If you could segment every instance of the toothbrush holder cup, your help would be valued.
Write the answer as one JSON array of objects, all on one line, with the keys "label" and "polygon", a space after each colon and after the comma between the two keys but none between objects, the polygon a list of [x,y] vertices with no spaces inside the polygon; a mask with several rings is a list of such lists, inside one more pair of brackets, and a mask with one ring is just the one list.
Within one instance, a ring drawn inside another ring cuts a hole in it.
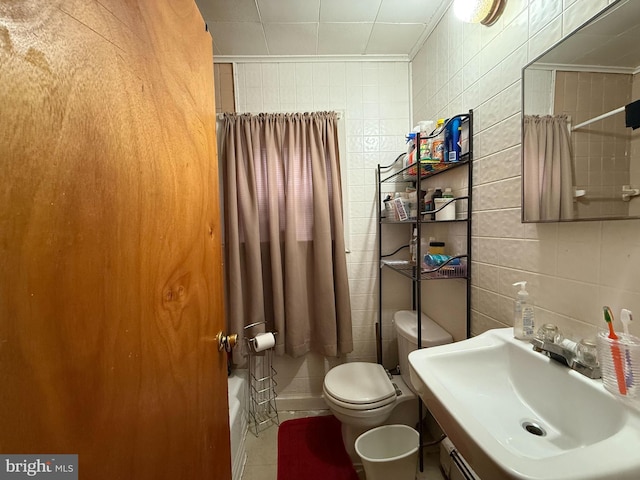
[{"label": "toothbrush holder cup", "polygon": [[597,339],[597,354],[602,373],[602,378],[605,388],[620,400],[633,407],[640,410],[640,338],[622,333],[617,333],[618,340],[608,338],[609,332],[603,330],[598,332]]}]

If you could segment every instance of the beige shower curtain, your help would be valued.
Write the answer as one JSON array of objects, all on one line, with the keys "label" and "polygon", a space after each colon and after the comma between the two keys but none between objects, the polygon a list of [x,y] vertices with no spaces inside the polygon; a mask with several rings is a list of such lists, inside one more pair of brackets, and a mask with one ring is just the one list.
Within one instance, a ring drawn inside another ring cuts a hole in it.
[{"label": "beige shower curtain", "polygon": [[[337,131],[337,116],[335,111],[299,114],[225,114],[223,132],[221,163],[224,174],[225,234],[229,330],[243,335],[243,327],[252,323],[266,321],[266,330],[276,330],[276,352],[299,356],[311,351],[335,357],[353,350],[350,302],[344,239]],[[241,352],[234,356],[234,363],[241,363]],[[262,328],[249,330],[251,335],[258,333]]]},{"label": "beige shower curtain", "polygon": [[525,221],[553,221],[569,219],[573,218],[573,197],[574,189],[569,127],[567,115],[546,116],[524,115],[524,183],[524,195]]}]

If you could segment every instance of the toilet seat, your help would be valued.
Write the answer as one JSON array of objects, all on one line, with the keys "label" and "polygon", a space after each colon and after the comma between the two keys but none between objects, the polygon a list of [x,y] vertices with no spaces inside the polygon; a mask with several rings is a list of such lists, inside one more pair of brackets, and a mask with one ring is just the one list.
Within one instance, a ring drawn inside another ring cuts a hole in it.
[{"label": "toilet seat", "polygon": [[323,392],[336,405],[351,410],[371,410],[387,406],[394,403],[396,399],[396,390],[383,367],[379,364],[362,362],[353,362],[340,365],[330,370],[325,377],[323,387]]},{"label": "toilet seat", "polygon": [[396,396],[386,398],[377,402],[367,403],[358,403],[346,402],[338,399],[329,393],[325,387],[323,387],[323,391],[325,398],[331,402],[335,406],[341,407],[348,410],[372,410],[383,407],[393,404],[396,400]]}]

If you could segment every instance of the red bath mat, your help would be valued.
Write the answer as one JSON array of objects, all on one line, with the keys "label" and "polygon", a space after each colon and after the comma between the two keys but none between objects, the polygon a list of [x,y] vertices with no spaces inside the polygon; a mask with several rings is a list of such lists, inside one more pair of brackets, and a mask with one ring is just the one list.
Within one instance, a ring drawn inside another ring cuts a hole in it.
[{"label": "red bath mat", "polygon": [[341,435],[341,424],[333,415],[302,418],[284,421],[279,427],[278,434],[278,449],[277,480],[358,480],[358,476],[344,447]]}]

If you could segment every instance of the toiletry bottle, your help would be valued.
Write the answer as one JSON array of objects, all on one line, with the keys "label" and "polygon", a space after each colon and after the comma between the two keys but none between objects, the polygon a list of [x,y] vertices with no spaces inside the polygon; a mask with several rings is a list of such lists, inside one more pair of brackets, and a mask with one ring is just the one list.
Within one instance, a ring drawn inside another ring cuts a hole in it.
[{"label": "toiletry bottle", "polygon": [[417,228],[415,228],[414,227],[412,236],[409,247],[410,247],[410,264],[412,265],[416,265],[417,257]]},{"label": "toiletry bottle", "polygon": [[419,132],[420,136],[419,151],[420,155],[419,156],[421,162],[425,162],[429,163],[432,162],[432,156],[431,149],[432,145],[431,138],[429,138],[429,134],[433,129],[433,121],[419,121]]},{"label": "toiletry bottle", "polygon": [[[428,188],[425,195],[424,200],[424,212],[428,212],[434,210],[434,204],[433,200],[434,188]],[[427,220],[431,219],[431,214],[426,213],[424,219],[422,220]]]},{"label": "toiletry bottle", "polygon": [[415,141],[416,133],[412,132],[406,135],[407,151],[404,160],[404,167],[410,167],[404,173],[404,179],[412,179],[416,177],[417,173],[417,169],[415,165],[416,157],[416,148]]},{"label": "toiletry bottle", "polygon": [[381,211],[381,218],[385,218],[389,217],[390,219],[393,209],[391,204],[392,196],[389,194],[387,194],[386,197],[383,202],[383,207]]},{"label": "toiletry bottle", "polygon": [[408,213],[405,206],[406,202],[398,191],[396,194],[393,200],[393,204],[395,213],[395,219],[401,221],[408,221]]},{"label": "toiletry bottle", "polygon": [[437,241],[431,237],[430,236],[429,244],[429,248],[428,253],[433,254],[444,254],[445,252],[445,242],[441,242]]},{"label": "toiletry bottle", "polygon": [[417,218],[418,204],[418,200],[417,193],[415,189],[410,189],[412,190],[407,189],[407,194],[409,214],[409,220],[416,220]]},{"label": "toiletry bottle", "polygon": [[456,209],[453,192],[451,188],[447,187],[442,194],[442,198],[439,200],[435,200],[435,209],[442,209],[436,213],[436,220],[456,220]]},{"label": "toiletry bottle", "polygon": [[514,315],[514,337],[523,340],[529,340],[533,338],[534,334],[534,311],[532,306],[529,302],[529,295],[526,289],[526,281],[521,281],[513,284],[513,286],[521,286],[515,302]]},{"label": "toiletry bottle", "polygon": [[[453,199],[454,197],[452,190],[450,187],[446,187],[442,194],[442,199],[444,199],[447,201],[449,201]],[[455,204],[451,203],[449,205],[453,206]]]},{"label": "toiletry bottle", "polygon": [[423,257],[423,268],[431,270],[442,265],[447,262],[447,266],[450,267],[460,265],[460,260],[457,258],[452,259],[449,255],[445,254],[445,242],[435,241],[434,237],[430,237],[428,250]]},{"label": "toiletry bottle", "polygon": [[419,202],[418,207],[418,215],[422,216],[422,213],[426,211],[426,206],[425,200],[427,192],[425,190],[421,190]]},{"label": "toiletry bottle", "polygon": [[[442,198],[443,195],[442,190],[440,187],[436,187],[433,194],[432,199],[432,200],[434,203],[434,210],[435,208],[435,203],[436,199]],[[431,220],[436,220],[436,213],[432,214]]]},{"label": "toiletry bottle", "polygon": [[420,247],[420,257],[423,261],[429,250],[429,240],[423,236],[422,238],[421,236]]},{"label": "toiletry bottle", "polygon": [[434,136],[432,142],[432,157],[436,162],[440,163],[444,163],[445,159],[445,135],[444,128],[445,120],[440,118],[437,122],[436,128],[432,134]]},{"label": "toiletry bottle", "polygon": [[439,255],[440,253],[444,253],[444,242],[437,242],[435,237],[429,237],[426,250],[423,252],[422,267],[424,269],[431,269],[434,262],[434,257]]},{"label": "toiletry bottle", "polygon": [[460,131],[460,155],[461,157],[469,153],[469,120],[462,123]]},{"label": "toiletry bottle", "polygon": [[445,159],[448,162],[456,162],[460,161],[461,147],[460,143],[461,127],[462,129],[460,117],[454,117],[449,122],[445,131],[445,150],[446,154]]}]

